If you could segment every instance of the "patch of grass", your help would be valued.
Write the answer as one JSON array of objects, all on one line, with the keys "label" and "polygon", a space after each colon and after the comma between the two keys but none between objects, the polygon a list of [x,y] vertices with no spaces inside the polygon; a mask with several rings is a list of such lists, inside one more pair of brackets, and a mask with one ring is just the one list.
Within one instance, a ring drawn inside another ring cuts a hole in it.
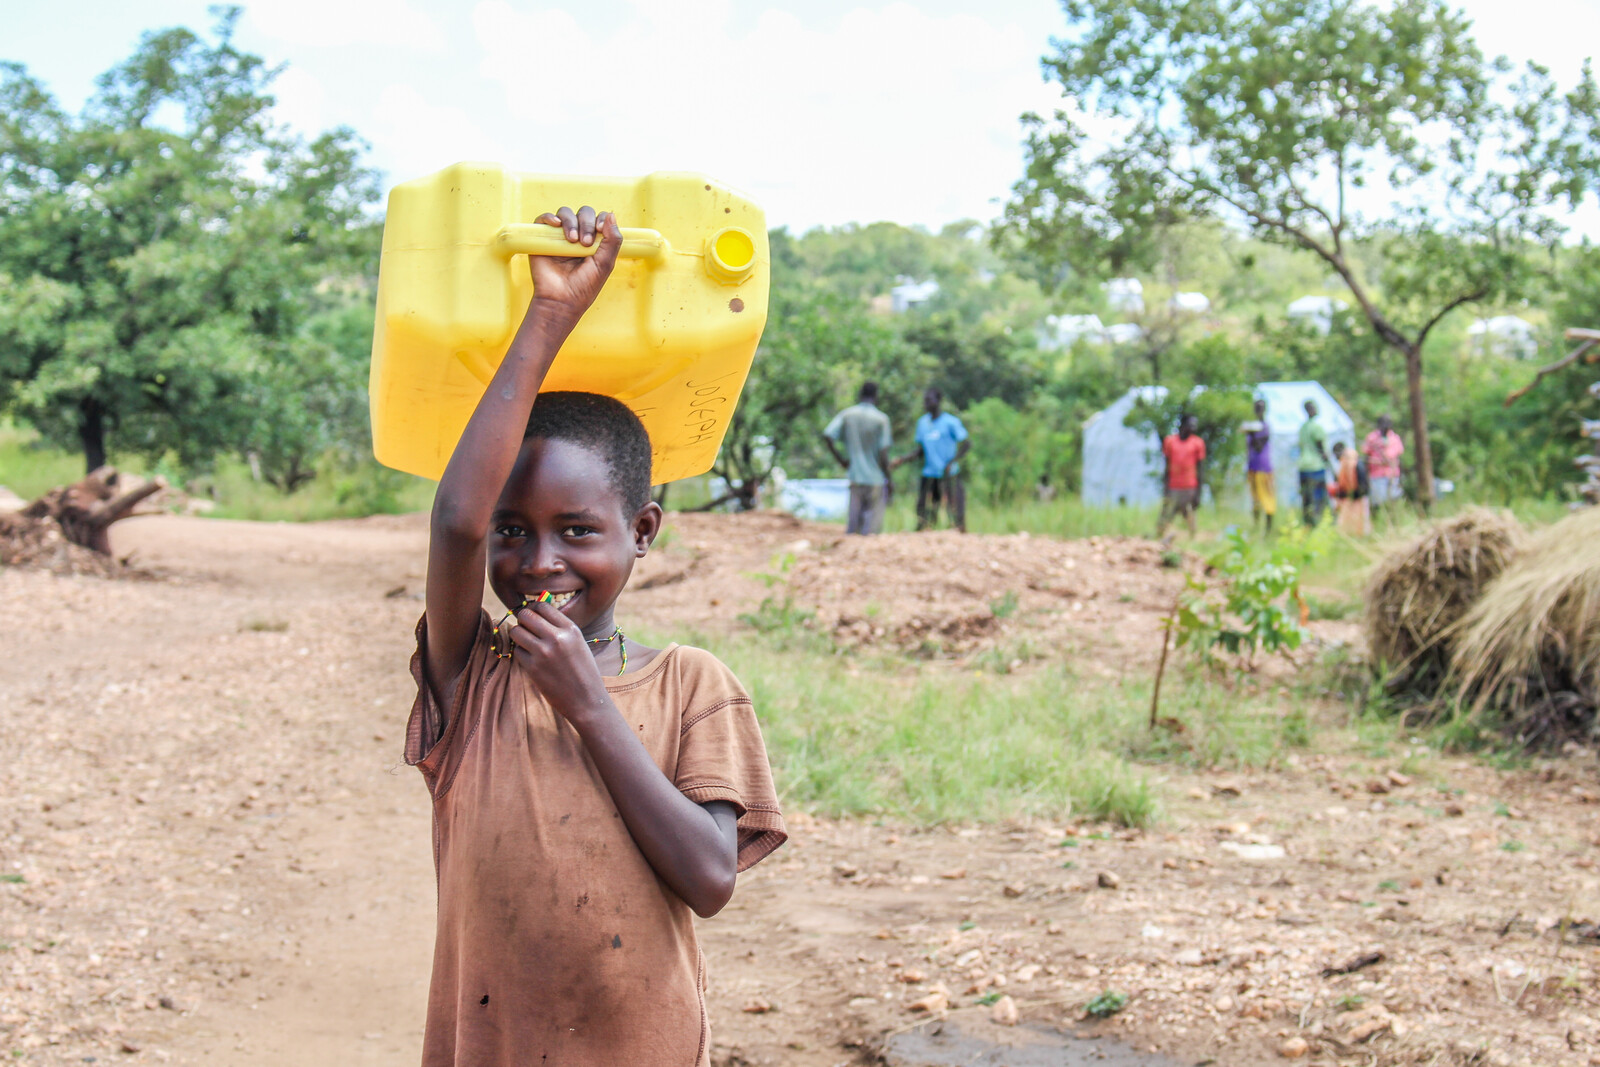
[{"label": "patch of grass", "polygon": [[991,991],[977,998],[976,1003],[983,1006],[991,1006],[999,1000],[1002,995],[999,991]]},{"label": "patch of grass", "polygon": [[1508,840],[1501,843],[1499,848],[1504,851],[1513,853],[1523,851],[1526,847],[1525,843],[1517,840]]},{"label": "patch of grass", "polygon": [[1018,605],[1018,598],[1015,591],[1007,589],[1000,598],[990,601],[989,606],[992,614],[997,618],[1003,619],[1015,613]]},{"label": "patch of grass", "polygon": [[1285,747],[1302,748],[1310,747],[1313,740],[1312,726],[1304,705],[1298,704],[1286,712],[1281,719],[1279,734],[1282,743]]},{"label": "patch of grass", "polygon": [[279,633],[286,632],[290,626],[287,620],[263,618],[253,618],[244,622],[241,626],[241,631]]},{"label": "patch of grass", "polygon": [[[892,660],[863,671],[860,658],[822,654],[801,642],[772,640],[769,634],[712,641],[712,649],[729,664],[752,692],[784,799],[832,814],[890,814],[934,822],[1006,817],[1022,813],[1074,814],[1138,826],[1151,822],[1157,813],[1156,795],[1142,772],[1116,751],[1122,727],[1135,727],[1136,710],[1077,698],[1074,679],[1059,670],[999,677],[915,672]],[[777,605],[766,616],[778,618]]]},{"label": "patch of grass", "polygon": [[1336,598],[1320,596],[1315,594],[1306,594],[1306,599],[1310,621],[1342,620],[1359,613],[1362,609],[1361,601],[1351,598]]},{"label": "patch of grass", "polygon": [[10,873],[0,874],[0,882],[11,884],[24,884],[26,880],[24,876],[20,874]]},{"label": "patch of grass", "polygon": [[30,500],[50,489],[82,478],[85,472],[81,456],[44,446],[33,429],[0,420],[0,482],[24,499]]},{"label": "patch of grass", "polygon": [[[1149,679],[1085,677],[1062,665],[1006,674],[917,667],[903,657],[839,651],[806,624],[807,612],[775,595],[745,619],[748,631],[701,640],[729,664],[751,690],[784,800],[824,814],[889,815],[927,822],[1009,818],[1018,815],[1076,816],[1133,826],[1149,825],[1159,814],[1159,792],[1149,779],[1151,764],[1251,767],[1275,765],[1283,753],[1286,703],[1246,682],[1229,685],[1199,674],[1181,674],[1165,689],[1164,710],[1181,728],[1151,732],[1148,727]],[[1290,707],[1291,735],[1309,741],[1313,728],[1307,712]]]},{"label": "patch of grass", "polygon": [[1365,1004],[1365,998],[1357,994],[1348,994],[1339,998],[1335,1003],[1336,1010],[1343,1012],[1348,1012],[1360,1009]]},{"label": "patch of grass", "polygon": [[313,521],[361,517],[374,514],[398,514],[430,510],[436,483],[386,468],[369,459],[352,465],[324,463],[316,478],[292,494],[285,495],[267,483],[254,481],[246,465],[233,460],[219,463],[213,474],[192,480],[185,488],[195,495],[210,496],[216,505],[210,517],[264,521]]}]

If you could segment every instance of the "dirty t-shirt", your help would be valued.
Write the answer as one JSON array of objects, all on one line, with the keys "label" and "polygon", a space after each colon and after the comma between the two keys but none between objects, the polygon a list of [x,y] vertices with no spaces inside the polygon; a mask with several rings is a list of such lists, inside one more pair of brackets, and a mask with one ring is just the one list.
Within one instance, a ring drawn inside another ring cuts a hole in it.
[{"label": "dirty t-shirt", "polygon": [[[447,710],[439,706],[425,677],[426,622],[419,622],[412,670],[419,689],[408,726],[405,759],[420,769],[433,796],[434,848],[438,883],[437,932],[422,1059],[423,1067],[597,1067],[708,1064],[709,1041],[704,1001],[705,975],[689,907],[658,877],[634,841],[574,728],[548,705],[524,672],[492,654],[490,618],[484,613],[470,658]],[[738,869],[743,872],[787,838],[752,702],[730,670],[705,650],[672,645],[635,673],[605,679],[608,693],[663,772],[694,802],[729,801],[738,813]]]}]

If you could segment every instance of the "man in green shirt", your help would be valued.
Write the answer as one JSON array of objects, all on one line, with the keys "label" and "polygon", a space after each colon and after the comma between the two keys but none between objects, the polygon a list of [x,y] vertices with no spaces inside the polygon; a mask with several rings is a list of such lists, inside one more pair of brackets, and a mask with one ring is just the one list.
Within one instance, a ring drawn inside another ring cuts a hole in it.
[{"label": "man in green shirt", "polygon": [[[847,470],[850,488],[847,534],[865,534],[879,533],[888,495],[893,489],[886,473],[889,469],[888,450],[891,444],[890,420],[876,405],[878,386],[871,380],[861,386],[858,403],[837,414],[824,431],[824,441],[831,454]],[[837,446],[843,442],[848,457],[841,455]]]},{"label": "man in green shirt", "polygon": [[1298,436],[1299,451],[1298,468],[1303,520],[1308,527],[1314,527],[1321,519],[1328,503],[1326,471],[1331,464],[1327,451],[1327,431],[1318,421],[1318,408],[1314,400],[1307,399],[1304,405],[1307,418],[1300,428]]}]

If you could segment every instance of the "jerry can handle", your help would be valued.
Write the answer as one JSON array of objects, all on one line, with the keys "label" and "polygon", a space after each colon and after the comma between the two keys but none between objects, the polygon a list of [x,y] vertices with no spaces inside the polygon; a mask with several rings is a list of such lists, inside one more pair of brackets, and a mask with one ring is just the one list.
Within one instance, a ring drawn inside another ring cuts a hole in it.
[{"label": "jerry can handle", "polygon": [[[588,246],[568,241],[560,228],[540,223],[513,223],[502,226],[493,238],[492,246],[504,259],[519,254],[573,257],[590,257],[598,250],[600,241]],[[625,227],[621,229],[623,242],[618,255],[623,258],[654,260],[664,259],[669,247],[666,238],[657,230]]]}]

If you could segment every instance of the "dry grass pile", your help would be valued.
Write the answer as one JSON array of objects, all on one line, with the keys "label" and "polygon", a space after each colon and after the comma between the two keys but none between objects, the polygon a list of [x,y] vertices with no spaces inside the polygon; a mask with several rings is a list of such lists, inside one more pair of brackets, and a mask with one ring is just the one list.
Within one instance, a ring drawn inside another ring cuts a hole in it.
[{"label": "dry grass pile", "polygon": [[1453,662],[1457,697],[1478,712],[1490,707],[1504,714],[1506,728],[1526,744],[1593,736],[1600,726],[1595,710],[1600,706],[1600,509],[1585,509],[1536,534],[1462,620],[1454,642]]},{"label": "dry grass pile", "polygon": [[1506,569],[1524,540],[1523,528],[1511,514],[1477,507],[1433,525],[1423,534],[1385,553],[1367,582],[1365,626],[1371,658],[1392,671],[1391,687],[1433,697],[1450,672],[1450,646],[1457,626],[1492,581]]}]

